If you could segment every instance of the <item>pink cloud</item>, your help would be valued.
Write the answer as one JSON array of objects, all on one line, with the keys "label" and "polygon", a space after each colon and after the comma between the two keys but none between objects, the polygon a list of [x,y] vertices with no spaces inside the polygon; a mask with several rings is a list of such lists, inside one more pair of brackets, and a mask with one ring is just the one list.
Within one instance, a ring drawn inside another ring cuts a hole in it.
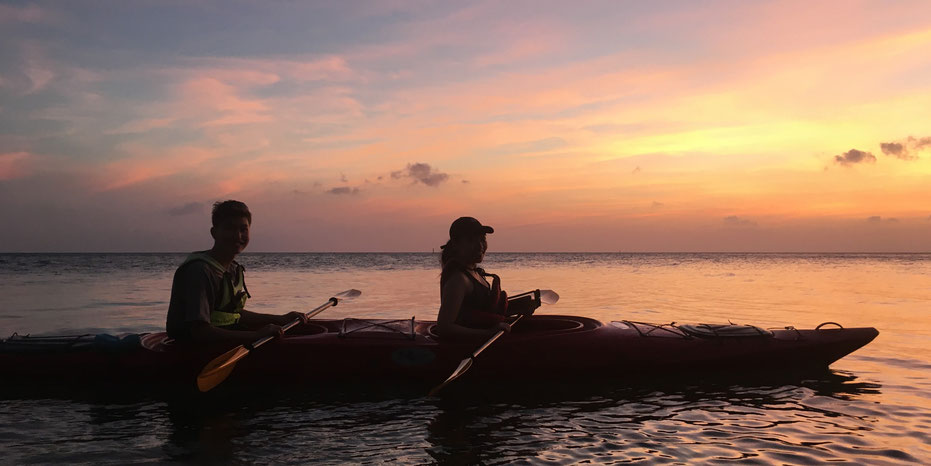
[{"label": "pink cloud", "polygon": [[193,74],[197,76],[208,76],[232,85],[245,86],[260,86],[273,84],[285,80],[292,80],[297,82],[318,81],[347,81],[359,79],[359,75],[349,64],[346,58],[338,55],[330,55],[319,57],[246,58],[233,58],[211,57],[186,60],[192,65],[188,68],[168,70],[174,74]]},{"label": "pink cloud", "polygon": [[[99,173],[94,184],[97,191],[110,191],[124,188],[146,182],[151,180],[179,174],[183,174],[195,176],[202,171],[210,172],[203,167],[206,163],[220,156],[216,152],[202,148],[190,147],[156,151],[152,149],[133,146],[123,148],[132,155],[107,164],[100,168]],[[216,177],[222,177],[217,172]]]},{"label": "pink cloud", "polygon": [[317,60],[306,62],[286,62],[282,64],[288,75],[302,81],[343,80],[354,79],[356,75],[355,71],[351,68],[345,58],[337,56],[331,56]]},{"label": "pink cloud", "polygon": [[566,50],[568,46],[570,33],[565,26],[554,21],[528,19],[517,23],[505,22],[496,25],[497,31],[493,31],[489,34],[496,39],[491,45],[489,52],[481,54],[472,60],[474,66],[483,67],[501,65],[510,65],[531,59],[547,57]]},{"label": "pink cloud", "polygon": [[26,152],[14,152],[8,153],[0,154],[0,180],[10,180],[24,177],[30,172],[32,163],[36,156]]},{"label": "pink cloud", "polygon": [[261,99],[250,99],[242,97],[238,89],[215,78],[206,76],[202,76],[188,80],[181,85],[180,90],[182,100],[176,103],[179,107],[180,113],[202,119],[203,126],[219,126],[236,125],[268,122],[273,120],[268,107]]},{"label": "pink cloud", "polygon": [[112,130],[106,132],[106,134],[123,134],[144,133],[156,129],[169,127],[176,122],[176,118],[150,118],[130,121]]},{"label": "pink cloud", "polygon": [[4,5],[0,5],[0,24],[19,23],[41,23],[54,19],[58,16],[50,10],[31,4],[22,6]]}]

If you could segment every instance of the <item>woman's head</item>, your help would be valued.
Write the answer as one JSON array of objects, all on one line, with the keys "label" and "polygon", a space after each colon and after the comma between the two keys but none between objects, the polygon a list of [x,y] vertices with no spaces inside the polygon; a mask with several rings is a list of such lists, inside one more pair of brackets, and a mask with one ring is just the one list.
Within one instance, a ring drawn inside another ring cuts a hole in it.
[{"label": "woman's head", "polygon": [[443,276],[441,280],[445,279],[447,270],[451,268],[464,268],[471,267],[481,262],[487,249],[486,235],[495,232],[493,228],[481,224],[477,219],[470,217],[461,217],[452,223],[449,232],[450,237],[446,244],[442,246],[441,263],[443,270]]}]

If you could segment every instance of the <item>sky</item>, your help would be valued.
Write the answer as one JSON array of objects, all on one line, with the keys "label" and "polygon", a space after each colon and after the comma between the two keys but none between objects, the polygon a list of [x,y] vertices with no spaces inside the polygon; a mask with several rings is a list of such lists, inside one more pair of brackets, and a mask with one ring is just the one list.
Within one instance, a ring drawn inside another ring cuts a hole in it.
[{"label": "sky", "polygon": [[931,252],[931,5],[925,0],[856,1],[375,1],[278,2],[142,1],[0,2],[0,216],[0,252],[178,252],[210,248],[210,207],[218,199],[246,201],[254,215],[250,251],[393,252],[439,250],[455,217],[472,215],[497,230],[489,238],[489,251],[764,252]]}]

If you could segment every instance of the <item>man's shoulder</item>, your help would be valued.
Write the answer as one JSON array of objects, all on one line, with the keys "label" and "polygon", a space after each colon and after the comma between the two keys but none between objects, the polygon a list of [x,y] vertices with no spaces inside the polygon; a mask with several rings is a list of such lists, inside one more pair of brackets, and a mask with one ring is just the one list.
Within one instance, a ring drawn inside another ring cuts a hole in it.
[{"label": "man's shoulder", "polygon": [[221,274],[215,268],[215,267],[205,260],[201,260],[195,256],[199,253],[193,253],[181,264],[180,264],[176,270],[175,275],[177,276],[189,278],[212,277]]}]

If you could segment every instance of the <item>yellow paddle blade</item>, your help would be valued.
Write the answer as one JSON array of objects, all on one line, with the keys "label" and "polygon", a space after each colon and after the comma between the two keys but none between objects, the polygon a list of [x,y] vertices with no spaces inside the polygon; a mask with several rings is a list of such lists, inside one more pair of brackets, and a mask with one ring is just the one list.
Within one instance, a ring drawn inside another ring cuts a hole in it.
[{"label": "yellow paddle blade", "polygon": [[217,357],[208,363],[197,377],[197,386],[201,392],[207,392],[221,383],[227,378],[235,367],[236,362],[246,356],[251,351],[241,345]]}]

